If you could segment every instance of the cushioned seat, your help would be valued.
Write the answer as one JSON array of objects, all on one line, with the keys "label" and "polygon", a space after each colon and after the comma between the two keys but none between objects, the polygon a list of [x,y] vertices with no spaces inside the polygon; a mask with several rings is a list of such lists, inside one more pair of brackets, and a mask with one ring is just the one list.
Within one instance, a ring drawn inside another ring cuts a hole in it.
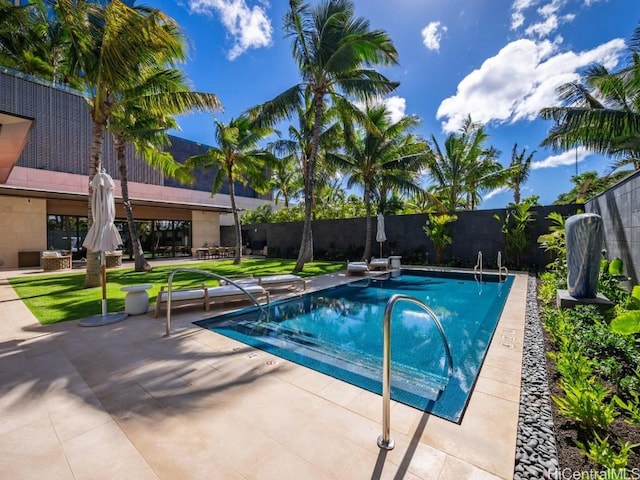
[{"label": "cushioned seat", "polygon": [[347,274],[350,275],[363,274],[369,272],[369,267],[368,262],[364,261],[356,262],[351,262],[347,261]]},{"label": "cushioned seat", "polygon": [[373,257],[369,263],[369,268],[372,270],[385,270],[388,268],[389,264],[389,260],[386,258],[377,258]]},{"label": "cushioned seat", "polygon": [[306,285],[303,279],[297,275],[291,274],[281,274],[277,275],[258,277],[258,284],[262,286],[267,289],[289,288],[299,286],[304,290],[306,289]]},{"label": "cushioned seat", "polygon": [[207,304],[222,303],[241,300],[250,300],[244,291],[249,292],[256,300],[265,299],[268,304],[269,300],[269,292],[259,285],[253,284],[242,284],[238,283],[245,291],[242,290],[234,285],[226,285],[214,287],[210,287],[206,289]]}]

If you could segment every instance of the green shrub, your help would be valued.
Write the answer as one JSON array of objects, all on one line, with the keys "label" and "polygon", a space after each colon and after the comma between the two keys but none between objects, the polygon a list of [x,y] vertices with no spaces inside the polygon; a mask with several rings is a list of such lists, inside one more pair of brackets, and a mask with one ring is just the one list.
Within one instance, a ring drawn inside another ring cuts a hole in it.
[{"label": "green shrub", "polygon": [[575,384],[586,383],[593,375],[593,362],[585,356],[580,348],[573,343],[567,343],[561,351],[554,353],[549,351],[548,355],[555,363],[557,371],[565,381]]},{"label": "green shrub", "polygon": [[629,478],[626,471],[628,463],[628,456],[632,449],[640,445],[640,444],[630,444],[627,442],[618,442],[619,452],[616,452],[613,446],[608,441],[609,437],[601,438],[596,432],[594,440],[588,441],[586,447],[583,442],[575,441],[578,446],[588,459],[609,470],[605,478]]},{"label": "green shrub", "polygon": [[552,400],[558,405],[559,411],[563,416],[577,421],[584,430],[605,429],[613,422],[618,413],[615,408],[615,402],[612,398],[608,403],[606,399],[612,393],[600,383],[592,379],[592,381],[571,383],[563,379],[561,382],[561,387],[565,395],[564,397],[551,396]]}]

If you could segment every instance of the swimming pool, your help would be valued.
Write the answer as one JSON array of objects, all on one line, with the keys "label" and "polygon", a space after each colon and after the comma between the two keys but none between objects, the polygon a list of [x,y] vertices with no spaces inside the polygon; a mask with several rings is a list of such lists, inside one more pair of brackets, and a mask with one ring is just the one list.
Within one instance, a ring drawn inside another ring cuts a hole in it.
[{"label": "swimming pool", "polygon": [[385,275],[302,295],[289,300],[273,302],[266,308],[267,316],[255,308],[194,322],[198,325],[376,393],[381,393],[382,365],[382,318],[387,301],[394,294],[399,293],[417,298],[427,304],[438,316],[447,337],[453,360],[453,372],[449,378],[444,347],[433,322],[425,311],[409,302],[399,302],[394,309],[391,321],[391,395],[393,399],[455,422],[461,419],[513,281],[511,274],[504,282],[498,282],[498,276],[484,274],[481,282],[476,281],[472,274],[462,273],[403,269],[398,277]]}]

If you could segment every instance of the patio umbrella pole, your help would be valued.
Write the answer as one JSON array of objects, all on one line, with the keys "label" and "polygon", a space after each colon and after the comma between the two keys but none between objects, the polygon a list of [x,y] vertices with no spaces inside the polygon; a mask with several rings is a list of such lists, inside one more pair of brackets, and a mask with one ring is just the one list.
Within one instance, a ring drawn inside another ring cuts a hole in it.
[{"label": "patio umbrella pole", "polygon": [[107,304],[106,283],[107,278],[106,273],[106,256],[104,251],[101,251],[101,273],[102,295],[102,316],[105,317],[107,316]]}]

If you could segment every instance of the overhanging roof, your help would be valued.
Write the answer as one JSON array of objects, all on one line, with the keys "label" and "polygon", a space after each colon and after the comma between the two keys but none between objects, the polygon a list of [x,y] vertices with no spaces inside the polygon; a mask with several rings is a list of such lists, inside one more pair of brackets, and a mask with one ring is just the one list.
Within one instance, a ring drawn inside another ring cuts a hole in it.
[{"label": "overhanging roof", "polygon": [[[86,194],[62,192],[42,189],[30,189],[18,186],[4,185],[0,185],[0,195],[5,195],[49,199],[63,200],[88,201],[88,191]],[[196,210],[223,213],[232,213],[231,207],[219,205],[196,203],[175,202],[160,200],[155,200],[131,198],[135,205],[150,207],[156,207],[182,209],[191,211]],[[123,203],[121,197],[116,197],[115,201],[118,205]]]},{"label": "overhanging roof", "polygon": [[4,184],[7,180],[12,170],[19,158],[26,144],[28,135],[32,127],[34,120],[0,112],[0,184]]}]

